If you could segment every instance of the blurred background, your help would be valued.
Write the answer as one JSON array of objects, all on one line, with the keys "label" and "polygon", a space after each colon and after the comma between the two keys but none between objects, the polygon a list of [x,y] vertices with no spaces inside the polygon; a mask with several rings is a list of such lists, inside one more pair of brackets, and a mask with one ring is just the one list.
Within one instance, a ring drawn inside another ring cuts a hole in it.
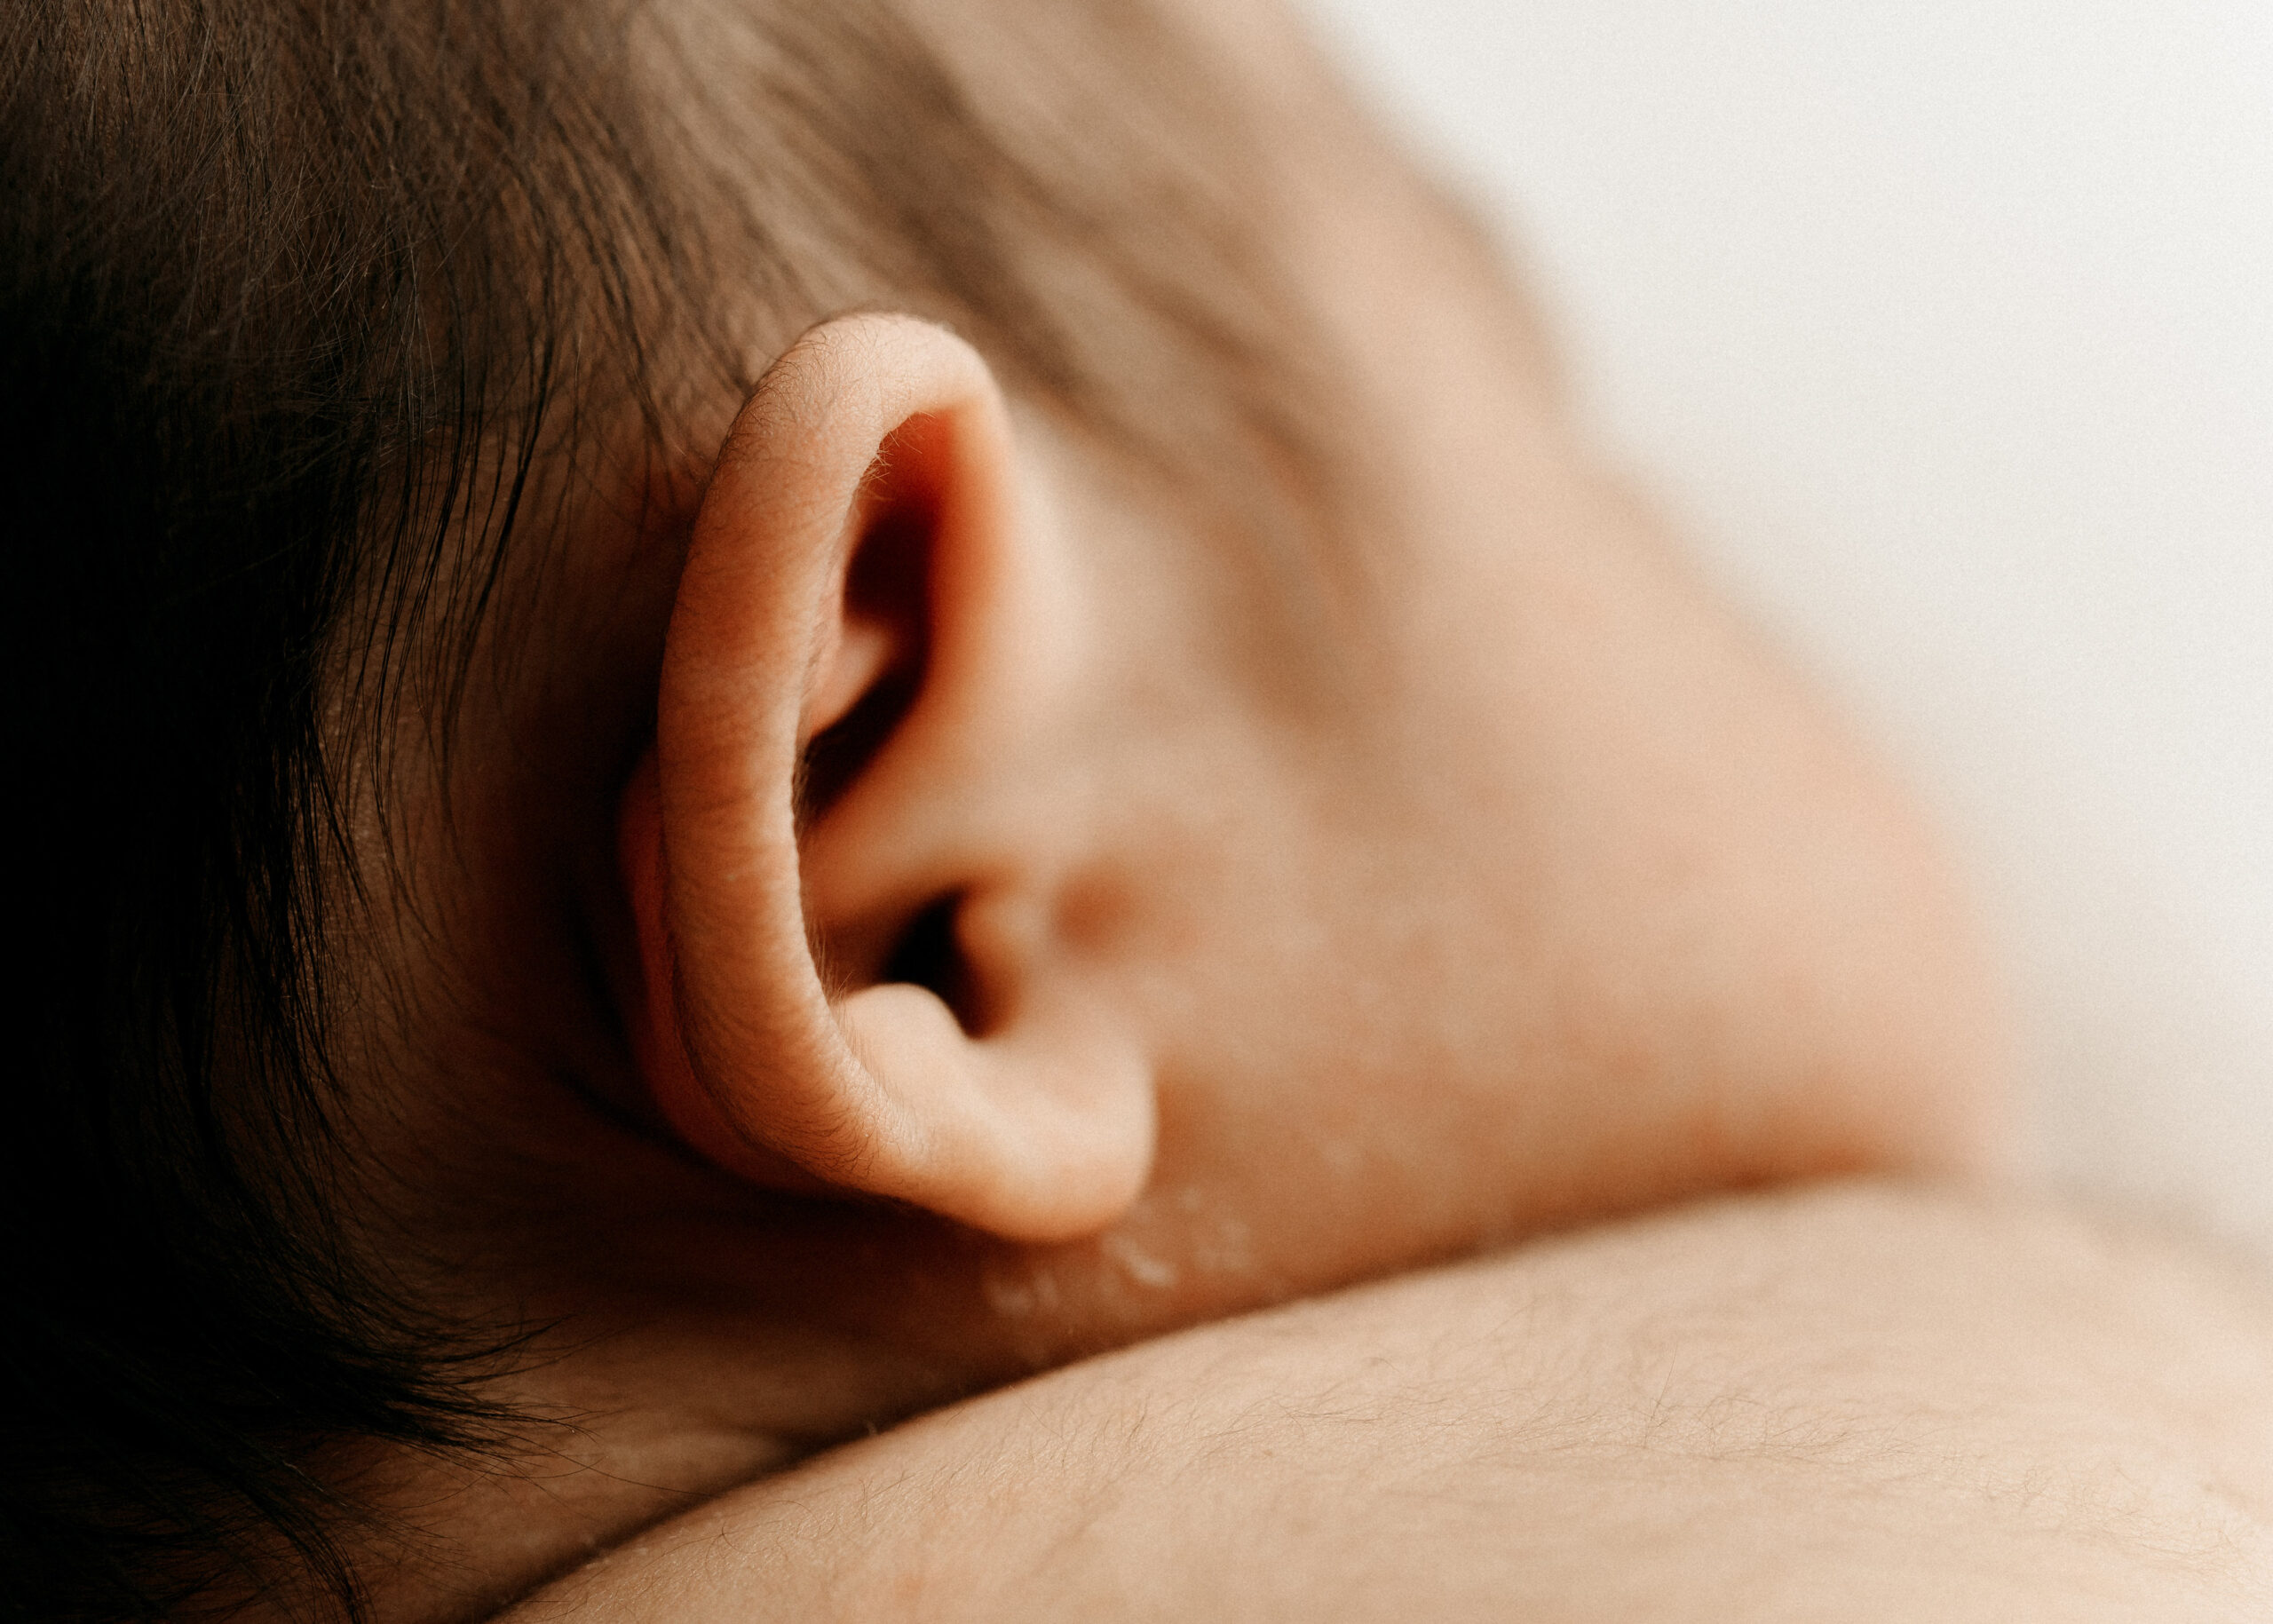
[{"label": "blurred background", "polygon": [[1824,0],[1308,0],[1351,74],[1436,165],[1501,224],[1548,304],[1600,435],[1684,529],[1722,581],[1847,701],[1937,809],[1984,898],[2023,1015],[2039,1154],[2067,1182],[2167,1209],[2273,1249],[2273,7],[2260,0],[2015,0],[1859,5]]}]

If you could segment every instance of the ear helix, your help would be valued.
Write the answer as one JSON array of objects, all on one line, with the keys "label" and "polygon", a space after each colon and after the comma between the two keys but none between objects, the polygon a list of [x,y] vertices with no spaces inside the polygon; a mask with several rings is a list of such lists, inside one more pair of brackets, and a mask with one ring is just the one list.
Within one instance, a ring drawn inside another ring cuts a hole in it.
[{"label": "ear helix", "polygon": [[788,1191],[818,1192],[828,1187],[788,1158],[734,1129],[728,1118],[713,1105],[694,1070],[680,1030],[673,955],[664,919],[662,818],[655,755],[651,751],[642,760],[623,793],[618,820],[618,860],[635,931],[639,985],[624,990],[630,1006],[624,1010],[633,1058],[658,1108],[690,1146],[713,1162],[755,1183]]},{"label": "ear helix", "polygon": [[[861,315],[816,328],[771,368],[729,433],[701,506],[673,612],[660,685],[656,752],[626,789],[620,824],[622,870],[637,925],[643,989],[626,1013],[638,1060],[659,1109],[689,1146],[729,1172],[770,1186],[895,1199],[1021,1241],[1066,1240],[1107,1226],[1134,1200],[1149,1172],[1154,1128],[1150,1066],[1109,1018],[1045,977],[1030,978],[994,1027],[973,1036],[934,991],[892,981],[833,995],[816,961],[804,907],[796,801],[801,756],[811,734],[854,708],[893,658],[844,612],[846,568],[889,442],[912,422],[923,422],[936,575],[966,583],[932,614],[945,654],[922,680],[954,692],[920,694],[887,742],[896,769],[862,794],[860,853],[878,887],[961,894],[954,850],[913,855],[924,841],[919,790],[932,762],[958,773],[973,756],[950,735],[1018,674],[995,672],[980,637],[958,640],[958,618],[984,619],[1000,598],[986,583],[1016,572],[1014,461],[1002,397],[978,354],[946,330],[904,317]],[[901,796],[915,823],[893,837]],[[970,883],[984,888],[994,870],[974,863]]]}]

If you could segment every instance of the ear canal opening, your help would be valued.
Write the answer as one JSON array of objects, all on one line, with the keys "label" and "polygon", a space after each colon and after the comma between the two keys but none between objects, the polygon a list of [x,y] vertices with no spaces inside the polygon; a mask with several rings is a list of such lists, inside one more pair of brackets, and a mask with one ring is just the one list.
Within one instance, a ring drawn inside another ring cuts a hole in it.
[{"label": "ear canal opening", "polygon": [[883,967],[880,980],[923,986],[942,1001],[966,1035],[978,1035],[982,1022],[976,982],[957,939],[956,916],[962,900],[959,896],[947,896],[923,909],[910,922]]}]

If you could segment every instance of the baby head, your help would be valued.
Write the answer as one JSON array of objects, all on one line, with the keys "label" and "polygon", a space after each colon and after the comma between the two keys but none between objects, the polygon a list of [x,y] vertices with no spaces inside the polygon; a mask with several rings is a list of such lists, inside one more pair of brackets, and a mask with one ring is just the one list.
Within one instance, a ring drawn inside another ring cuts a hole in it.
[{"label": "baby head", "polygon": [[20,1443],[6,1536],[59,1617],[170,1592],[309,1607],[360,1588],[379,1617],[458,1616],[697,1496],[931,1404],[1178,1326],[1692,1192],[1854,1170],[1962,1168],[1993,1138],[1996,1033],[1958,906],[1914,816],[1819,706],[1718,606],[1572,437],[1536,329],[1478,234],[1365,125],[1283,15],[1204,6],[640,3],[241,8],[155,1],[19,23],[8,49],[7,449],[29,573],[17,717],[36,796],[21,1116],[6,1156]]}]

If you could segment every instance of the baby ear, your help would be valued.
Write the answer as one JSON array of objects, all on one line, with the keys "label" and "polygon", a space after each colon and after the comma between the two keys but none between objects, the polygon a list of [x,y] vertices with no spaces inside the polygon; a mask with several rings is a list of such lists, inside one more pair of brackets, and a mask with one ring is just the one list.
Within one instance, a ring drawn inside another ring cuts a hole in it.
[{"label": "baby ear", "polygon": [[764,1184],[894,1199],[1019,1241],[1068,1240],[1108,1226],[1134,1200],[1150,1172],[1155,1126],[1151,1066],[1133,1032],[1051,962],[1049,858],[1022,850],[1015,779],[1065,673],[1066,593],[1053,537],[1029,519],[1003,399],[985,361],[954,334],[908,317],[859,314],[812,329],[769,370],[730,431],[701,503],[670,621],[660,683],[656,749],[626,791],[619,834],[645,985],[628,1012],[638,1060],[658,1107],[686,1143],[724,1168]]}]

